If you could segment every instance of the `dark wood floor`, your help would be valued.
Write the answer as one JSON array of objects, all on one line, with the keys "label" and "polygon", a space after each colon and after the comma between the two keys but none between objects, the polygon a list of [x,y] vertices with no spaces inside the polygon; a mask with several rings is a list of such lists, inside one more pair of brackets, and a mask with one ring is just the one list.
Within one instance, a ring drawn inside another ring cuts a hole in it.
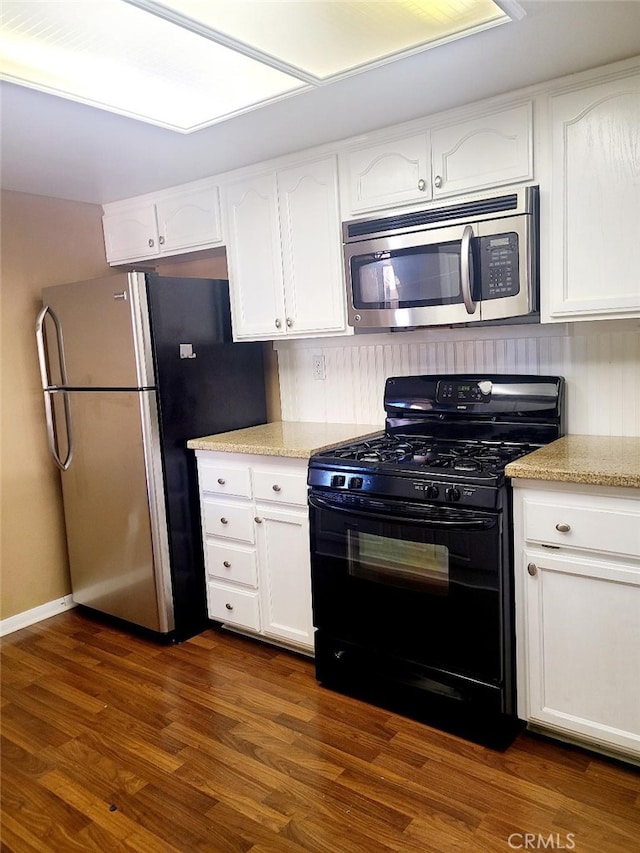
[{"label": "dark wood floor", "polygon": [[119,632],[72,611],[6,637],[2,643],[2,851],[101,851],[253,853],[327,853],[489,851],[573,849],[581,853],[628,853],[640,850],[640,777],[632,767],[523,733],[505,753],[496,752],[318,687],[311,660],[214,629],[178,646],[162,647]]}]

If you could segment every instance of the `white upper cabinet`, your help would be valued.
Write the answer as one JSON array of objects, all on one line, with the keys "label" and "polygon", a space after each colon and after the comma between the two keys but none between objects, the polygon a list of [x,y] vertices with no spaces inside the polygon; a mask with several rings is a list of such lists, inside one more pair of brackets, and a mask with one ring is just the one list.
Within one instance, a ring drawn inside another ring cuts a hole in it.
[{"label": "white upper cabinet", "polygon": [[374,209],[428,201],[431,197],[431,169],[429,159],[429,136],[424,132],[417,135],[360,148],[349,152],[346,157],[347,180],[350,195],[349,206],[352,214]]},{"label": "white upper cabinet", "polygon": [[[130,260],[137,260],[155,257],[159,255],[158,231],[154,204],[143,203],[137,206],[133,206],[122,212],[107,213],[103,214],[103,228],[107,261],[111,264],[115,264]],[[105,206],[105,212],[109,206]]]},{"label": "white upper cabinet", "polygon": [[320,335],[344,332],[346,327],[336,160],[334,155],[322,159],[231,183],[223,187],[227,253],[232,304],[234,338],[238,340],[274,339],[285,336]]},{"label": "white upper cabinet", "polygon": [[158,198],[155,204],[161,252],[173,252],[221,242],[221,234],[218,186],[210,186],[205,189],[168,194]]},{"label": "white upper cabinet", "polygon": [[226,232],[227,260],[231,294],[234,337],[241,339],[275,338],[286,334],[284,296],[276,181],[274,173],[242,180],[224,187],[222,193]]},{"label": "white upper cabinet", "polygon": [[532,133],[532,103],[528,102],[437,127],[426,127],[422,132],[401,138],[378,137],[379,141],[350,150],[343,157],[342,164],[349,196],[345,201],[345,216],[356,216],[369,210],[424,203],[437,198],[466,193],[498,185],[525,181],[533,178]]},{"label": "white upper cabinet", "polygon": [[434,198],[486,189],[494,186],[525,181],[533,179],[532,132],[532,103],[528,102],[508,109],[432,130],[431,135],[431,156]]},{"label": "white upper cabinet", "polygon": [[343,282],[341,228],[338,200],[337,172],[335,156],[312,163],[280,171],[277,176],[281,231],[283,273],[285,289],[286,325],[287,333],[344,331],[345,325],[345,298]]},{"label": "white upper cabinet", "polygon": [[639,317],[640,311],[640,70],[636,68],[626,75],[550,95],[551,160],[550,217],[546,237],[550,248],[547,290],[545,321]]},{"label": "white upper cabinet", "polygon": [[111,264],[142,260],[220,245],[222,241],[219,208],[219,194],[217,185],[209,182],[193,187],[175,189],[104,206],[103,225],[107,260]]}]

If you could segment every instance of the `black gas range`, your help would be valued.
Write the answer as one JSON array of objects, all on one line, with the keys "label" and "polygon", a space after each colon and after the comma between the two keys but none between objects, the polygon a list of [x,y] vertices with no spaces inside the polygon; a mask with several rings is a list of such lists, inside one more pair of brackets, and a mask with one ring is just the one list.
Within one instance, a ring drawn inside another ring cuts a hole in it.
[{"label": "black gas range", "polygon": [[561,377],[490,374],[392,377],[384,388],[385,432],[317,454],[310,459],[308,476],[311,535],[313,608],[316,631],[316,675],[326,686],[350,693],[492,745],[505,746],[516,729],[513,557],[510,486],[504,472],[505,464],[564,435],[564,381]]}]

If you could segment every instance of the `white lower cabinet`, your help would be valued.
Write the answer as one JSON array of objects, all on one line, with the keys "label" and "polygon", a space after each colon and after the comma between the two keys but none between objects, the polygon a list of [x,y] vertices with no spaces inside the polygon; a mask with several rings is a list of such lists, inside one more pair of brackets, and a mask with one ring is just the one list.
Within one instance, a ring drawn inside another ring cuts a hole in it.
[{"label": "white lower cabinet", "polygon": [[640,760],[640,496],[638,490],[551,484],[542,487],[515,483],[514,497],[518,664],[518,714],[534,728],[608,752]]},{"label": "white lower cabinet", "polygon": [[205,556],[208,614],[211,619],[233,627],[306,652],[313,651],[313,636],[307,491],[307,460],[227,453],[212,451],[197,451],[203,542]]},{"label": "white lower cabinet", "polygon": [[288,641],[298,646],[313,648],[313,631],[311,607],[311,586],[309,544],[309,525],[307,509],[290,510],[258,503],[257,508],[260,524],[257,536],[257,546],[260,577],[260,591],[263,633],[267,636]]}]

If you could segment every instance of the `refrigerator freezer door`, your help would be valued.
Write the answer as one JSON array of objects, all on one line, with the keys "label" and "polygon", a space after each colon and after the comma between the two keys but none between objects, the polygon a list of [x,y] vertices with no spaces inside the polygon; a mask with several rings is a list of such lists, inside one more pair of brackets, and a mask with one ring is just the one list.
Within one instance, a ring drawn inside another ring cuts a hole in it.
[{"label": "refrigerator freezer door", "polygon": [[[48,365],[49,385],[76,388],[131,388],[150,387],[154,385],[144,274],[130,273],[89,281],[57,286],[43,290],[43,302],[55,316],[57,323],[49,316],[45,316],[44,321]],[[58,355],[60,342],[66,363],[66,383],[62,378]]]},{"label": "refrigerator freezer door", "polygon": [[81,391],[69,393],[75,448],[73,463],[62,475],[62,482],[73,595],[75,602],[157,632],[167,633],[174,628],[168,545],[157,422],[155,392],[104,392]]}]

